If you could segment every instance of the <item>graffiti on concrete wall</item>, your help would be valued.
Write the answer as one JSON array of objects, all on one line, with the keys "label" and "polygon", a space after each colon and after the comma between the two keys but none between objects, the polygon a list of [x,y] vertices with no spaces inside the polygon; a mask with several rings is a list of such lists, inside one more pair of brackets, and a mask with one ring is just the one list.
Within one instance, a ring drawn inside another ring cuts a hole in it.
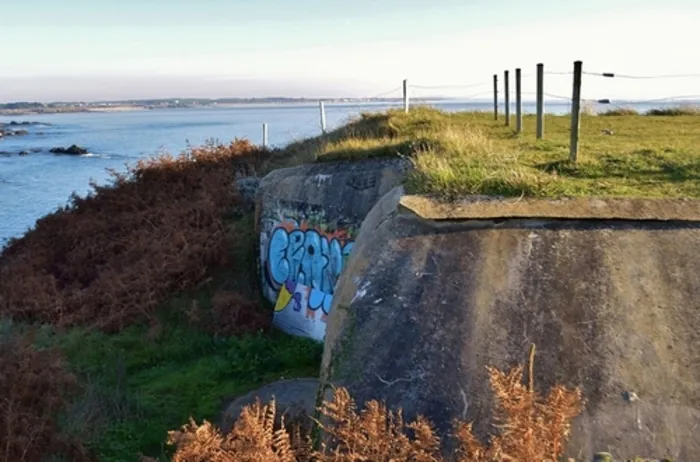
[{"label": "graffiti on concrete wall", "polygon": [[321,212],[313,214],[297,208],[279,210],[276,216],[263,218],[263,229],[261,233],[261,257],[265,295],[275,303],[275,324],[287,332],[310,337],[322,341],[325,335],[325,322],[331,308],[333,295],[336,284],[353,246],[354,228],[346,223],[329,222]]}]

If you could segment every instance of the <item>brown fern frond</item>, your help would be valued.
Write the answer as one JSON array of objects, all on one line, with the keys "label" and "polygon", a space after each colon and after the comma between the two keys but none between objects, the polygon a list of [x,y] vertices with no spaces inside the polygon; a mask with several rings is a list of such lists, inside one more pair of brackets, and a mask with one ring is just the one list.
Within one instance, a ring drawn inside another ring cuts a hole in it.
[{"label": "brown fern frond", "polygon": [[[322,432],[326,435],[319,450],[314,450],[309,433],[303,435],[298,425],[287,432],[282,419],[282,427],[277,429],[274,424],[276,407],[273,399],[267,406],[258,402],[244,409],[230,434],[223,436],[207,422],[198,427],[192,420],[181,432],[170,432],[170,442],[178,446],[174,462],[206,461],[221,462],[417,462],[447,462],[440,455],[441,441],[428,420],[420,416],[407,424],[401,410],[392,411],[386,405],[375,400],[367,402],[364,409],[358,413],[354,401],[346,389],[337,387],[330,401],[322,403],[319,410],[326,419],[322,422],[316,422]],[[517,367],[506,373],[489,367],[491,385],[495,396],[494,413],[500,432],[491,438],[488,446],[479,441],[473,434],[471,423],[455,421],[454,434],[458,445],[454,460],[458,462],[554,462],[561,457],[570,429],[570,421],[583,409],[580,389],[569,390],[561,386],[555,386],[544,400],[523,383],[523,368]]]},{"label": "brown fern frond", "polygon": [[565,443],[570,434],[571,421],[583,411],[583,402],[581,390],[577,388],[569,390],[562,386],[558,385],[553,387],[546,399],[539,407],[542,425],[538,426],[539,430],[538,438],[546,445],[547,456],[552,460],[555,461],[563,454]]},{"label": "brown fern frond", "polygon": [[205,420],[202,425],[198,425],[190,418],[190,422],[182,427],[181,431],[170,431],[168,437],[168,443],[177,446],[178,450],[173,456],[173,462],[232,462],[235,460],[234,456],[228,449],[227,441],[213,425]]},{"label": "brown fern frond", "polygon": [[[441,460],[439,454],[440,441],[434,432],[430,423],[425,419],[420,417],[413,422],[406,424],[401,410],[394,412],[388,409],[385,404],[374,400],[367,402],[360,414],[356,413],[346,390],[340,388],[335,391],[333,400],[320,408],[321,412],[332,421],[326,425],[321,424],[322,431],[331,436],[331,444],[324,445],[317,455],[317,459],[332,462],[367,461],[397,461],[437,462]],[[407,430],[413,431],[412,437],[407,434]],[[334,402],[337,397],[338,402]]]},{"label": "brown fern frond", "polygon": [[522,383],[523,367],[515,367],[508,374],[489,367],[491,384],[495,397],[495,416],[501,433],[492,438],[490,444],[490,457],[500,460],[516,460],[526,462],[554,462],[563,454],[565,441],[567,437],[571,420],[582,411],[580,389],[570,391],[560,386],[554,387],[547,399],[543,401],[540,395],[531,391]]},{"label": "brown fern frond", "polygon": [[432,425],[425,417],[419,416],[415,421],[408,424],[407,427],[414,432],[414,438],[409,443],[411,447],[412,460],[416,462],[438,462],[441,460],[440,453],[440,448],[441,442]]},{"label": "brown fern frond", "polygon": [[[281,428],[275,430],[272,439],[272,448],[277,458],[276,461],[281,462],[293,462],[297,461],[297,457],[293,448],[291,438],[284,425],[284,416],[281,419]],[[274,413],[273,415],[273,424],[274,422]]]},{"label": "brown fern frond", "polygon": [[295,425],[292,430],[291,437],[291,443],[297,462],[313,462],[314,460],[315,453],[312,440],[309,434],[302,433],[300,425]]},{"label": "brown fern frond", "polygon": [[473,434],[472,427],[472,423],[454,421],[454,434],[458,443],[456,462],[485,462],[491,460],[489,451]]}]

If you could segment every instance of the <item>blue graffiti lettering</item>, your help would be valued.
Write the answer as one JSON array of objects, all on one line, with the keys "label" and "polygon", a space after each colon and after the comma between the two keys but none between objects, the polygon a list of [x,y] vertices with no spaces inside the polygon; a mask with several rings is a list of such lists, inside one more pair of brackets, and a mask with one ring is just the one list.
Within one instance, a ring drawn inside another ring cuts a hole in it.
[{"label": "blue graffiti lettering", "polygon": [[320,293],[332,295],[338,278],[342,270],[344,263],[352,248],[352,242],[341,243],[340,239],[334,238],[330,240],[315,230],[304,231],[297,229],[290,232],[280,226],[274,230],[269,241],[266,268],[268,272],[269,280],[273,285],[273,289],[278,290],[286,281],[290,280],[310,287],[313,293],[309,300],[309,304],[312,309],[322,308],[327,313],[330,308],[331,297],[321,297]]}]

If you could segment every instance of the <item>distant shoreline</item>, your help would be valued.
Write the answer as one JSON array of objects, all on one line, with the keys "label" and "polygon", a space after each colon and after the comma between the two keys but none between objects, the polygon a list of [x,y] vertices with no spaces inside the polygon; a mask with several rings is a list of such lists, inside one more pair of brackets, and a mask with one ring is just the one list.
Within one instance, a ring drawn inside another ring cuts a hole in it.
[{"label": "distant shoreline", "polygon": [[[254,98],[248,99],[229,98],[217,100],[197,99],[185,99],[126,101],[83,103],[72,102],[58,103],[12,103],[0,104],[0,116],[17,116],[57,114],[94,113],[116,113],[168,109],[202,109],[287,106],[310,105],[317,104],[321,101],[330,105],[354,104],[358,105],[385,104],[400,104],[404,101],[400,98],[381,98],[377,99],[367,98],[312,99],[304,98]],[[432,102],[453,103],[458,104],[467,102],[457,98],[433,97],[424,97],[420,98],[411,98],[411,102],[420,104]],[[655,106],[663,107],[670,106],[700,106],[700,100],[677,100],[675,101],[655,101]],[[620,101],[611,106],[618,107],[634,106],[642,102],[626,101]],[[469,100],[468,104],[492,105],[491,100]],[[544,104],[557,106],[568,104],[568,102],[546,100]],[[522,104],[534,104],[534,101],[524,100]],[[504,104],[499,101],[499,108]],[[602,102],[598,104],[608,105]]]},{"label": "distant shoreline", "polygon": [[[309,104],[316,104],[320,101],[330,104],[361,104],[365,103],[384,104],[397,104],[402,102],[400,98],[388,99],[354,98],[322,99],[292,98],[262,98],[240,99],[233,98],[229,99],[212,100],[200,99],[180,99],[106,102],[84,103],[72,102],[43,104],[39,103],[16,103],[0,104],[0,116],[11,116],[74,113],[101,112],[118,112],[139,111],[161,109],[183,109],[224,108],[254,106],[271,106]],[[436,101],[451,101],[447,98],[415,98],[411,100],[417,102]]]}]

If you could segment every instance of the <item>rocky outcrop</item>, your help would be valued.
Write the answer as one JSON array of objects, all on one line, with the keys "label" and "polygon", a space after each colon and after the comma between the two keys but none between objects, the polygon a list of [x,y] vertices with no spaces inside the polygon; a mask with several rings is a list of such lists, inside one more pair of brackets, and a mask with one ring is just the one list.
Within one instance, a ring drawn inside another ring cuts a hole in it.
[{"label": "rocky outcrop", "polygon": [[274,397],[277,411],[276,418],[279,426],[281,414],[285,416],[285,423],[295,422],[306,426],[311,422],[307,417],[315,415],[315,409],[319,382],[317,378],[298,378],[277,381],[264,386],[236,399],[227,406],[222,416],[220,427],[224,433],[228,433],[238,419],[243,407],[252,405],[258,400],[263,404],[268,404]]},{"label": "rocky outcrop", "polygon": [[0,138],[4,137],[26,136],[30,133],[26,130],[20,129],[22,130],[14,130],[0,129]]},{"label": "rocky outcrop", "polygon": [[693,461],[700,452],[696,429],[700,426],[700,260],[700,202],[679,200],[620,200],[584,199],[557,201],[473,199],[449,205],[428,198],[404,196],[399,187],[383,198],[369,213],[356,237],[353,253],[336,286],[327,325],[322,368],[322,386],[345,386],[359,404],[372,399],[385,400],[390,407],[403,409],[406,420],[421,414],[432,420],[442,435],[450,431],[453,418],[474,423],[474,433],[484,440],[493,430],[491,416],[493,400],[485,366],[506,370],[527,362],[530,344],[536,344],[534,382],[537,390],[546,393],[555,383],[582,388],[587,407],[575,420],[567,455],[577,460],[590,460],[598,451],[607,450],[619,461],[641,456]]},{"label": "rocky outcrop", "polygon": [[49,152],[56,154],[81,155],[88,154],[88,150],[82,147],[76,145],[72,145],[69,148],[57,147],[51,148]]},{"label": "rocky outcrop", "polygon": [[50,126],[51,124],[41,122],[33,121],[15,121],[13,120],[6,124],[6,125],[11,126],[30,126],[37,125]]}]

